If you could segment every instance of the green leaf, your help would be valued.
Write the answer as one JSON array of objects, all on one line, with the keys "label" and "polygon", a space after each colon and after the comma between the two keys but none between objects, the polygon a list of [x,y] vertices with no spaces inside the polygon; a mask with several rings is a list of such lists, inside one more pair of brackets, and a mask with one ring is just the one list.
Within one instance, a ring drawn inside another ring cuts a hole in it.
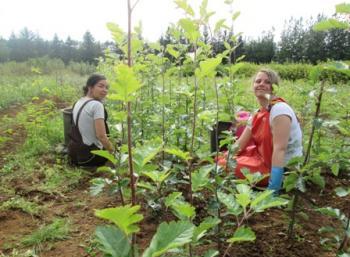
[{"label": "green leaf", "polygon": [[318,169],[314,171],[313,172],[310,179],[313,183],[319,186],[323,189],[324,189],[325,185],[325,180],[323,176],[321,174],[321,169]]},{"label": "green leaf", "polygon": [[211,77],[215,77],[216,73],[216,68],[221,64],[222,58],[223,57],[219,56],[215,58],[209,58],[205,60],[200,62],[200,66],[199,69],[196,70],[196,75],[200,78]]},{"label": "green leaf", "polygon": [[231,18],[232,21],[235,21],[240,15],[241,14],[240,11],[238,11],[234,13]]},{"label": "green leaf", "polygon": [[95,178],[90,181],[91,183],[90,189],[90,193],[92,196],[96,196],[97,195],[101,192],[102,192],[103,188],[105,187],[106,183],[104,178]]},{"label": "green leaf", "polygon": [[219,252],[216,250],[211,249],[207,251],[204,255],[204,257],[214,257],[219,255]]},{"label": "green leaf", "polygon": [[206,217],[204,221],[201,222],[199,226],[194,229],[194,232],[192,241],[193,243],[197,242],[205,235],[208,230],[214,227],[220,223],[221,221],[221,220],[215,217]]},{"label": "green leaf", "polygon": [[226,19],[220,19],[220,20],[216,22],[215,26],[214,31],[215,34],[219,32],[221,28],[225,28],[228,29],[230,28],[226,25],[225,24]]},{"label": "green leaf", "polygon": [[168,148],[164,149],[164,151],[170,154],[172,154],[186,161],[187,161],[191,158],[189,152],[185,152],[179,149],[175,148]]},{"label": "green leaf", "polygon": [[115,165],[117,162],[117,160],[114,155],[105,150],[94,150],[90,152],[92,153],[99,156],[103,157],[107,159]]},{"label": "green leaf", "polygon": [[339,163],[334,163],[333,165],[332,163],[331,170],[333,175],[338,176],[339,174],[339,170],[340,166]]},{"label": "green leaf", "polygon": [[117,44],[117,45],[121,46],[125,44],[126,44],[126,36],[122,29],[116,24],[110,22],[106,24],[107,27],[110,31],[114,40]]},{"label": "green leaf", "polygon": [[130,206],[132,205],[127,205],[125,206],[118,207],[112,208],[108,208],[100,210],[96,210],[95,213],[96,216],[110,221],[112,222],[127,236],[140,230],[138,226],[134,224],[137,223],[143,219],[143,215],[135,213],[140,209],[140,205]]},{"label": "green leaf", "polygon": [[180,53],[174,49],[174,46],[169,44],[168,46],[167,44],[167,52],[171,55],[176,59],[178,59],[178,58],[180,55]]},{"label": "green leaf", "polygon": [[323,21],[322,21],[318,23],[313,26],[313,30],[318,31],[323,31],[333,29],[348,29],[350,26],[348,23],[341,21],[336,20],[338,19],[331,18],[330,19]]},{"label": "green leaf", "polygon": [[254,231],[251,230],[251,228],[243,226],[237,229],[234,234],[231,238],[226,241],[230,243],[231,243],[247,241],[254,241],[256,238]]},{"label": "green leaf", "polygon": [[238,184],[237,187],[236,186],[238,192],[242,194],[246,194],[250,196],[252,192],[251,187],[245,184]]},{"label": "green leaf", "polygon": [[346,190],[346,189],[342,187],[339,187],[335,188],[336,195],[340,197],[344,197],[348,195],[349,193],[350,195],[350,188]]},{"label": "green leaf", "polygon": [[193,192],[199,191],[202,188],[206,186],[209,182],[209,174],[213,167],[211,166],[213,165],[210,165],[202,167],[200,169],[192,173],[192,188]]},{"label": "green leaf", "polygon": [[141,86],[141,85],[134,74],[132,67],[130,67],[124,64],[120,64],[116,66],[115,65],[116,81],[111,83],[111,87],[116,93],[111,96],[111,98],[125,102],[128,102],[134,99],[134,94]]},{"label": "green leaf", "polygon": [[238,216],[243,211],[239,204],[238,204],[233,196],[220,191],[218,193],[218,198],[220,202],[224,204],[227,208],[229,213],[234,214],[232,215]]},{"label": "green leaf", "polygon": [[129,257],[131,252],[131,247],[129,239],[117,228],[110,226],[99,226],[96,228],[95,235],[96,239],[99,244],[99,249],[105,254],[112,257]]},{"label": "green leaf", "polygon": [[172,193],[168,195],[165,199],[164,203],[166,207],[168,207],[172,205],[177,201],[182,198],[182,193],[180,192],[172,192]]},{"label": "green leaf", "polygon": [[173,221],[169,223],[161,223],[152,239],[149,247],[144,251],[143,257],[155,257],[160,256],[165,253],[172,249],[178,248],[190,242],[192,238],[194,229],[194,225],[187,221],[183,221],[175,222]]},{"label": "green leaf", "polygon": [[189,19],[184,19],[184,18],[179,20],[179,24],[184,31],[184,36],[190,40],[190,42],[194,43],[198,40],[200,36],[198,24],[197,24],[193,21]]},{"label": "green leaf", "polygon": [[143,167],[150,161],[161,151],[163,147],[163,143],[161,139],[160,138],[156,138],[151,141],[146,142],[141,146],[137,146],[134,150],[134,161],[140,169],[141,168]]},{"label": "green leaf", "polygon": [[260,200],[256,201],[254,205],[252,203],[251,205],[255,212],[262,212],[266,209],[279,206],[286,205],[287,205],[289,201],[286,199],[278,197],[275,197],[272,195],[273,191],[269,190],[265,190],[267,191],[258,194],[257,198],[253,199],[255,200],[258,199]]},{"label": "green leaf", "polygon": [[338,218],[341,216],[341,213],[339,209],[328,207],[324,207],[326,208],[318,208],[317,211],[321,212],[321,213],[331,217]]},{"label": "green leaf", "polygon": [[175,0],[174,2],[177,6],[179,8],[183,9],[188,15],[193,16],[195,15],[194,11],[191,6],[187,3],[187,0]]},{"label": "green leaf", "polygon": [[251,195],[246,193],[240,193],[235,195],[237,203],[241,205],[244,209],[245,208],[249,205],[251,201],[250,199]]},{"label": "green leaf", "polygon": [[172,173],[168,170],[162,171],[152,170],[154,171],[150,171],[142,172],[142,174],[150,178],[153,182],[157,183],[161,183]]},{"label": "green leaf", "polygon": [[180,219],[186,219],[184,218],[191,219],[196,215],[195,208],[190,203],[182,201],[178,201],[171,205],[171,206],[175,212],[176,216]]},{"label": "green leaf", "polygon": [[292,191],[291,190],[296,188],[297,178],[298,180],[298,175],[295,173],[290,173],[289,175],[285,177],[283,184],[283,188],[285,188],[286,192]]},{"label": "green leaf", "polygon": [[259,204],[264,200],[268,198],[271,194],[272,196],[273,191],[271,190],[266,190],[262,192],[260,192],[258,193],[256,197],[255,196],[251,203],[251,207],[253,208],[257,206]]},{"label": "green leaf", "polygon": [[350,3],[344,3],[346,2],[339,4],[336,5],[336,12],[339,13],[350,14]]}]

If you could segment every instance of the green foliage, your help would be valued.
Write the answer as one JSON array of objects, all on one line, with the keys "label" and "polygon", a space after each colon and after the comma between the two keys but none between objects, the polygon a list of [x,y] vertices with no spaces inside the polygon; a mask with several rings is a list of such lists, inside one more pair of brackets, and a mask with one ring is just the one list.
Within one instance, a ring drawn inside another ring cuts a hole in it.
[{"label": "green foliage", "polygon": [[134,96],[136,92],[140,87],[141,89],[141,85],[134,73],[133,69],[124,64],[120,64],[116,66],[115,65],[116,81],[111,82],[111,88],[115,93],[112,94],[108,97],[113,100],[120,100],[126,103],[134,99]]},{"label": "green foliage", "polygon": [[108,208],[100,210],[96,210],[95,215],[100,218],[102,218],[114,223],[126,236],[132,235],[131,234],[139,231],[139,227],[135,224],[137,223],[143,219],[143,215],[139,214],[137,214],[137,212],[140,208],[139,204],[134,206],[128,205],[125,206],[112,208]]},{"label": "green foliage", "polygon": [[99,226],[96,228],[95,235],[96,239],[99,245],[99,249],[104,253],[111,257],[129,257],[131,253],[131,249],[130,240],[121,230],[112,226]]},{"label": "green foliage", "polygon": [[209,229],[213,228],[218,225],[221,221],[217,218],[215,217],[206,217],[199,225],[195,227],[192,240],[193,243],[198,242],[206,233]]},{"label": "green foliage", "polygon": [[22,244],[26,246],[29,246],[41,244],[48,241],[53,241],[66,239],[70,230],[68,221],[64,219],[55,219],[52,223],[45,226],[43,226],[36,231],[22,239]]},{"label": "green foliage", "polygon": [[133,151],[134,157],[133,162],[137,165],[136,170],[139,170],[143,167],[155,157],[163,148],[163,144],[160,138],[157,138],[146,142],[142,145],[137,146]]},{"label": "green foliage", "polygon": [[207,186],[210,181],[209,176],[210,172],[213,168],[212,165],[208,165],[203,167],[202,167],[192,173],[192,188],[193,192],[194,192],[198,191]]},{"label": "green foliage", "polygon": [[161,223],[152,239],[149,247],[147,248],[142,256],[145,257],[155,257],[160,256],[170,250],[178,248],[186,244],[191,242],[193,235],[194,229],[194,225],[187,221],[181,221],[175,222],[173,221],[169,223]]},{"label": "green foliage", "polygon": [[0,211],[2,211],[12,209],[18,209],[23,211],[29,214],[33,215],[37,215],[41,212],[41,208],[36,203],[28,201],[26,199],[19,197],[15,197],[3,202],[0,206]]},{"label": "green foliage", "polygon": [[236,230],[234,234],[231,238],[227,240],[227,242],[232,243],[248,241],[254,241],[256,238],[254,231],[253,231],[248,227],[242,226]]}]

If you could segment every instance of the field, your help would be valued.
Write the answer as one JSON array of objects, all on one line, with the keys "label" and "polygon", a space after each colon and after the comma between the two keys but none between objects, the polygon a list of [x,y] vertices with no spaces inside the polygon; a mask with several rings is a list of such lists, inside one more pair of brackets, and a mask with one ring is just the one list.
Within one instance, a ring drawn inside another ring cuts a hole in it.
[{"label": "field", "polygon": [[[311,79],[285,80],[275,89],[278,96],[284,97],[297,112],[303,129],[305,153],[312,138],[308,161],[296,160],[290,166],[281,196],[275,197],[255,187],[254,178],[239,182],[214,164],[215,154],[210,152],[210,131],[217,120],[230,121],[234,119],[234,113],[240,110],[254,111],[257,107],[251,89],[251,77],[232,74],[216,77],[209,72],[184,76],[173,71],[166,73],[161,70],[146,70],[136,67],[135,81],[124,66],[118,66],[116,76],[105,62],[97,68],[110,78],[111,92],[106,104],[110,115],[111,137],[118,147],[117,156],[110,157],[112,162],[105,168],[82,169],[70,166],[62,151],[64,140],[62,109],[71,105],[79,96],[79,90],[88,76],[62,73],[58,76],[37,74],[1,77],[0,117],[0,257],[24,256],[57,257],[104,256],[103,252],[110,252],[105,256],[126,256],[115,252],[127,249],[131,243],[145,256],[218,256],[242,256],[321,256],[348,256],[350,201],[349,83],[336,83]],[[133,162],[137,176],[134,197],[130,186],[127,145],[127,102],[131,102]],[[121,70],[131,82],[121,91]],[[114,218],[106,218],[108,210],[102,210],[113,207],[116,214]],[[151,240],[158,243],[149,248]]]}]

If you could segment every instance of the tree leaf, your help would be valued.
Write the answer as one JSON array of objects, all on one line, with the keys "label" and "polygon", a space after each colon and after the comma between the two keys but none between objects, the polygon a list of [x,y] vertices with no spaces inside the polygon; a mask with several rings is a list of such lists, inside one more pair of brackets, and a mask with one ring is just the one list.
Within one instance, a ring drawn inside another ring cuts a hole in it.
[{"label": "tree leaf", "polygon": [[162,140],[159,138],[157,138],[150,141],[145,142],[144,144],[135,148],[134,149],[134,161],[138,167],[138,168],[142,168],[143,167],[150,161],[162,150],[163,146]]},{"label": "tree leaf", "polygon": [[287,176],[285,178],[283,184],[283,188],[285,188],[286,192],[292,191],[291,190],[296,188],[296,184],[297,182],[298,176],[295,172],[291,173]]},{"label": "tree leaf", "polygon": [[194,229],[193,237],[192,241],[193,243],[197,242],[205,235],[208,230],[214,227],[220,223],[221,221],[221,220],[215,217],[206,217],[199,225],[199,226]]},{"label": "tree leaf", "polygon": [[108,254],[108,256],[115,257],[129,257],[130,255],[131,247],[129,239],[117,228],[110,226],[99,226],[96,228],[95,235],[96,239],[99,244],[99,248],[104,254]]},{"label": "tree leaf", "polygon": [[182,193],[180,192],[173,192],[167,196],[164,201],[165,206],[168,207],[172,205],[177,201],[182,198]]},{"label": "tree leaf", "polygon": [[177,58],[181,55],[180,54],[179,52],[175,50],[173,45],[168,44],[167,47],[167,52],[171,55],[176,59],[179,59]]},{"label": "tree leaf", "polygon": [[226,25],[225,24],[226,19],[220,19],[220,20],[216,22],[215,26],[214,31],[215,34],[219,32],[221,28],[225,28],[228,29],[230,28]]},{"label": "tree leaf", "polygon": [[179,24],[184,31],[184,33],[185,37],[189,39],[193,43],[197,41],[197,40],[200,36],[198,25],[193,21],[189,19],[184,18],[179,20]]},{"label": "tree leaf", "polygon": [[265,190],[267,191],[258,194],[257,199],[256,197],[253,201],[254,203],[254,200],[258,199],[254,204],[253,206],[253,202],[251,205],[255,212],[262,212],[266,209],[279,206],[286,205],[287,205],[289,201],[286,199],[278,197],[275,197],[272,195],[273,191],[271,190]]},{"label": "tree leaf", "polygon": [[164,149],[164,151],[170,154],[172,154],[178,157],[179,157],[184,160],[187,161],[191,158],[189,152],[185,152],[179,149],[175,148],[168,148]]},{"label": "tree leaf", "polygon": [[348,195],[349,193],[350,195],[350,189],[346,190],[346,189],[342,187],[339,187],[335,188],[336,195],[340,197],[344,197]]},{"label": "tree leaf", "polygon": [[196,214],[195,209],[196,208],[189,203],[184,201],[178,201],[171,205],[172,208],[175,212],[176,216],[180,219],[193,219]]},{"label": "tree leaf", "polygon": [[331,170],[333,175],[338,176],[339,172],[340,165],[338,164],[340,163],[334,163],[333,165],[332,163]]},{"label": "tree leaf", "polygon": [[206,186],[209,182],[209,174],[212,169],[212,165],[210,165],[202,167],[196,171],[192,173],[192,188],[193,192],[199,191],[202,188]]},{"label": "tree leaf", "polygon": [[247,241],[254,241],[256,238],[254,231],[251,230],[251,228],[243,226],[237,229],[234,234],[231,238],[226,241],[230,243],[231,243]]},{"label": "tree leaf", "polygon": [[250,203],[251,202],[250,195],[246,193],[240,193],[235,195],[237,203],[241,205],[244,208],[246,208]]},{"label": "tree leaf", "polygon": [[107,159],[115,165],[117,162],[117,160],[114,155],[110,153],[106,150],[94,150],[90,152],[92,153],[99,156],[103,157]]},{"label": "tree leaf", "polygon": [[117,45],[121,46],[126,44],[126,36],[122,29],[116,24],[110,22],[106,24],[107,27],[110,31],[112,35],[114,40],[117,44]]},{"label": "tree leaf", "polygon": [[218,193],[218,198],[220,202],[224,204],[227,208],[229,213],[234,214],[232,215],[238,216],[243,210],[240,205],[236,202],[236,200],[233,196],[220,191]]},{"label": "tree leaf", "polygon": [[215,58],[208,58],[205,60],[200,62],[200,66],[199,69],[196,70],[196,75],[200,78],[210,77],[214,77],[216,74],[216,68],[221,64],[222,58],[223,57],[219,56]]},{"label": "tree leaf", "polygon": [[240,11],[238,11],[234,13],[231,18],[232,21],[235,21],[240,15],[241,14]]},{"label": "tree leaf", "polygon": [[183,221],[175,222],[173,221],[169,223],[161,223],[152,239],[149,247],[144,251],[143,257],[155,257],[160,256],[165,253],[172,249],[178,248],[190,242],[192,238],[194,229],[194,225],[187,221]]},{"label": "tree leaf", "polygon": [[191,6],[187,3],[187,0],[175,0],[174,2],[178,7],[179,8],[183,9],[185,12],[186,13],[190,15],[190,16],[194,16],[195,15],[194,11]]},{"label": "tree leaf", "polygon": [[105,187],[106,183],[104,178],[95,178],[90,181],[91,183],[90,189],[90,193],[92,196],[96,196],[97,195],[101,192],[102,192],[103,188]]},{"label": "tree leaf", "polygon": [[346,2],[339,4],[336,5],[336,12],[339,13],[350,14],[350,4],[348,3],[344,3]]},{"label": "tree leaf", "polygon": [[136,214],[136,212],[140,209],[140,205],[130,206],[132,205],[128,205],[119,207],[112,208],[108,208],[100,210],[96,210],[95,213],[96,216],[110,221],[112,222],[127,236],[131,234],[139,231],[139,227],[135,224],[143,219],[143,215],[141,214]]},{"label": "tree leaf", "polygon": [[134,94],[141,86],[141,85],[134,74],[132,67],[130,67],[124,64],[120,64],[116,66],[115,65],[116,81],[115,81],[111,83],[111,87],[116,93],[112,95],[114,99],[120,100],[124,102],[128,102],[134,99],[133,93]]},{"label": "tree leaf", "polygon": [[214,257],[219,255],[219,252],[216,250],[211,249],[207,251],[204,255],[204,257]]},{"label": "tree leaf", "polygon": [[324,207],[326,208],[318,208],[317,211],[321,212],[323,214],[327,215],[331,217],[338,218],[341,216],[341,213],[339,209],[328,207]]},{"label": "tree leaf", "polygon": [[321,21],[313,26],[313,29],[316,31],[324,31],[332,29],[348,29],[350,26],[348,23],[341,21],[336,20],[338,19],[331,18],[330,19],[323,21]]}]

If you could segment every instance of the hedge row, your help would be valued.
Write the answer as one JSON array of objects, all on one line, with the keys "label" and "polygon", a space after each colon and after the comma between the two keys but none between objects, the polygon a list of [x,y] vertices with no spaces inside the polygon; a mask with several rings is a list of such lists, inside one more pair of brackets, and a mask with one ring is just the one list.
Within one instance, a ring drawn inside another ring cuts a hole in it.
[{"label": "hedge row", "polygon": [[[272,69],[276,71],[283,80],[289,80],[293,81],[301,79],[305,80],[309,79],[309,75],[311,71],[315,66],[308,64],[279,64],[273,63],[264,65],[260,65],[249,63],[242,62],[238,64],[236,69],[234,69],[237,76],[250,77],[254,75],[260,68],[264,67]],[[320,76],[320,80],[325,80],[331,83],[336,84],[340,83],[344,84],[349,83],[350,79],[350,69],[338,69],[334,67],[329,67],[326,69],[322,69]],[[327,64],[319,64],[320,69]]]}]

